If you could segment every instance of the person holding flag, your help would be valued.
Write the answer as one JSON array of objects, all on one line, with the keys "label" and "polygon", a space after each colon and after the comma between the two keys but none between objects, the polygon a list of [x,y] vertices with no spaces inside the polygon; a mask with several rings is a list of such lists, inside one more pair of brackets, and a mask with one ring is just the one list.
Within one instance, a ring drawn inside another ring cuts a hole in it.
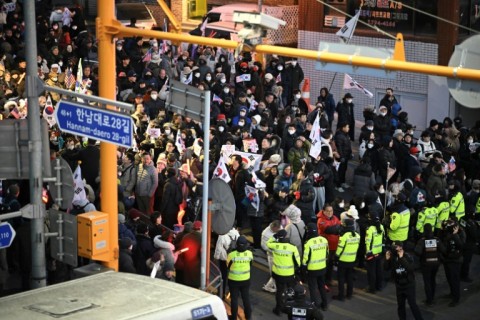
[{"label": "person holding flag", "polygon": [[70,207],[68,212],[71,214],[76,215],[83,213],[88,212],[96,211],[95,204],[88,202],[88,192],[86,187],[85,189],[85,184],[82,178],[82,173],[80,164],[81,164],[80,160],[73,175],[74,187],[74,193],[72,202],[72,206]]}]

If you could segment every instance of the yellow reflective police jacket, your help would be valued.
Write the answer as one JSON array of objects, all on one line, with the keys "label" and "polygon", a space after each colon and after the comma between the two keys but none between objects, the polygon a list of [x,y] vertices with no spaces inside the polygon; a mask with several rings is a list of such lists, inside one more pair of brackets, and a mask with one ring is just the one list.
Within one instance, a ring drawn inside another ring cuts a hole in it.
[{"label": "yellow reflective police jacket", "polygon": [[229,270],[228,279],[236,281],[244,281],[250,279],[250,272],[251,264],[253,260],[253,253],[249,250],[242,252],[235,250],[228,254],[227,261],[227,266],[229,266]]},{"label": "yellow reflective police jacket", "polygon": [[310,239],[306,242],[304,246],[303,265],[307,266],[307,270],[322,270],[326,268],[326,261],[329,249],[328,248],[328,240],[321,236],[319,236]]},{"label": "yellow reflective police jacket", "polygon": [[267,241],[267,247],[272,250],[273,260],[272,272],[280,276],[293,276],[295,273],[295,266],[300,266],[300,256],[298,250],[296,246],[289,243],[276,242],[276,238],[272,237]]}]

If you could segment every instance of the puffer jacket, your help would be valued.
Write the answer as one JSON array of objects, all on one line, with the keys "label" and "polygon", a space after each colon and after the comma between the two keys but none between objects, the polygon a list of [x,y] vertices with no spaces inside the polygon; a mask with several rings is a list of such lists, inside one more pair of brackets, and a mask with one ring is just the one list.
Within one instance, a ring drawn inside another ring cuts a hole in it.
[{"label": "puffer jacket", "polygon": [[227,234],[219,236],[215,247],[214,258],[218,260],[227,261],[228,251],[232,240],[236,240],[240,235],[238,231],[234,228],[232,228]]},{"label": "puffer jacket", "polygon": [[326,238],[328,242],[330,251],[334,251],[338,248],[339,235],[339,231],[341,227],[341,223],[339,219],[334,214],[330,219],[325,215],[322,210],[318,212],[317,217],[317,226],[319,235]]},{"label": "puffer jacket", "polygon": [[302,220],[306,223],[310,222],[310,221],[314,215],[313,206],[313,201],[315,197],[312,181],[308,177],[300,182],[296,191],[300,192],[300,198],[295,200],[294,200],[293,204],[301,210],[301,214]]}]

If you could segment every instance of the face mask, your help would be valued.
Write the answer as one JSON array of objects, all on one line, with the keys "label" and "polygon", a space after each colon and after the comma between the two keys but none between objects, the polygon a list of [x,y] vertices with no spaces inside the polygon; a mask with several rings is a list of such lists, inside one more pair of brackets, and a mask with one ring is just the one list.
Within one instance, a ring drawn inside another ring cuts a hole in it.
[{"label": "face mask", "polygon": [[374,147],[374,144],[370,144],[370,143],[366,146],[370,149]]},{"label": "face mask", "polygon": [[292,66],[296,67],[295,66],[297,65],[297,61],[292,61],[291,65],[292,63]]},{"label": "face mask", "polygon": [[468,144],[472,144],[474,142],[473,139],[468,139],[467,142]]},{"label": "face mask", "polygon": [[67,47],[67,52],[71,53],[72,52],[72,48],[71,47]]},{"label": "face mask", "polygon": [[297,111],[295,110],[299,109],[295,106],[293,106],[292,109],[293,111]]},{"label": "face mask", "polygon": [[387,113],[385,112],[381,112],[380,114],[382,117],[386,116]]},{"label": "face mask", "polygon": [[67,148],[70,150],[73,150],[74,148],[74,144],[69,144]]},{"label": "face mask", "polygon": [[291,136],[292,135],[297,131],[293,130],[288,130],[288,132]]},{"label": "face mask", "polygon": [[57,24],[56,26],[55,24],[53,27],[53,30],[57,30],[58,28]]},{"label": "face mask", "polygon": [[37,59],[37,63],[39,64],[42,63],[42,59]]},{"label": "face mask", "polygon": [[58,63],[61,68],[63,65],[63,61],[59,61],[59,63]]},{"label": "face mask", "polygon": [[346,99],[347,104],[348,103],[352,103],[353,101],[353,99]]},{"label": "face mask", "polygon": [[344,208],[344,204],[345,206],[344,202],[342,202],[338,204],[339,208]]},{"label": "face mask", "polygon": [[219,81],[223,84],[226,83],[226,79],[223,78]]},{"label": "face mask", "polygon": [[152,100],[156,100],[158,97],[158,95],[156,94],[151,94],[151,98]]},{"label": "face mask", "polygon": [[283,70],[283,66],[278,66],[277,69],[278,71],[282,71]]},{"label": "face mask", "polygon": [[224,88],[223,92],[224,90],[224,93],[229,93],[230,91],[230,89],[228,88]]},{"label": "face mask", "polygon": [[223,132],[224,131],[224,127],[220,127],[218,128],[219,132]]},{"label": "face mask", "polygon": [[118,46],[115,48],[119,51],[121,51],[123,47],[122,46]]},{"label": "face mask", "polygon": [[385,190],[383,186],[380,188],[379,188],[378,192],[381,194],[385,193]]},{"label": "face mask", "polygon": [[245,123],[243,122],[238,122],[238,126],[243,127]]},{"label": "face mask", "polygon": [[285,123],[289,124],[291,121],[291,119],[287,118],[289,119],[285,119]]},{"label": "face mask", "polygon": [[225,62],[225,59],[223,58],[219,60],[222,62]]},{"label": "face mask", "polygon": [[53,76],[52,81],[57,82],[58,80],[58,78],[57,77],[54,77]]},{"label": "face mask", "polygon": [[200,73],[195,73],[195,77],[198,78],[200,77]]},{"label": "face mask", "polygon": [[78,27],[75,25],[73,26],[72,27],[73,30],[77,30]]},{"label": "face mask", "polygon": [[245,116],[246,114],[246,112],[245,111],[241,111],[240,114],[240,116]]},{"label": "face mask", "polygon": [[166,135],[168,135],[172,132],[171,131],[170,129],[166,129],[165,132]]},{"label": "face mask", "polygon": [[295,95],[296,100],[297,99],[300,99],[301,98],[301,94],[299,94]]},{"label": "face mask", "polygon": [[209,81],[211,81],[212,77],[211,79],[211,76],[206,76],[206,80]]},{"label": "face mask", "polygon": [[368,126],[367,129],[371,131],[375,128],[372,126]]}]

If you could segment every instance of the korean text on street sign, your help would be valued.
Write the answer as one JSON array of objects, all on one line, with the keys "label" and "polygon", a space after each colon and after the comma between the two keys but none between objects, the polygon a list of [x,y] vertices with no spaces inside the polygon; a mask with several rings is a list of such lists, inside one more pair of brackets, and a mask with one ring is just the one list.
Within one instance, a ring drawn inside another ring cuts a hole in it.
[{"label": "korean text on street sign", "polygon": [[130,116],[128,115],[106,110],[96,108],[68,101],[60,101],[55,111],[55,115],[57,123],[61,130],[70,133],[126,147],[131,147],[133,140],[133,122]]},{"label": "korean text on street sign", "polygon": [[10,246],[12,243],[15,237],[16,233],[12,226],[7,222],[2,222],[4,223],[0,223],[0,249],[6,248]]}]

